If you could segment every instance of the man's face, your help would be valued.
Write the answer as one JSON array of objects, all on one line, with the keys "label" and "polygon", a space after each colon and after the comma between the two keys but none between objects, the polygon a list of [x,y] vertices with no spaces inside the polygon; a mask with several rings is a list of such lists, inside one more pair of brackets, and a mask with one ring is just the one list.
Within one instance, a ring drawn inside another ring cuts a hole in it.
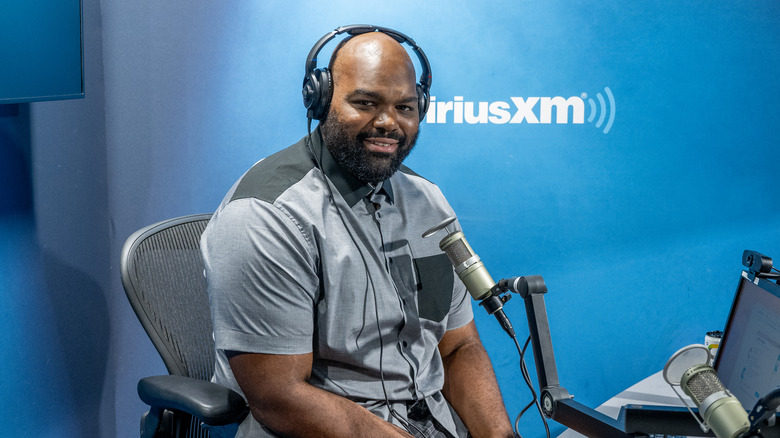
[{"label": "man's face", "polygon": [[[322,135],[326,145],[338,164],[364,182],[375,183],[389,178],[398,168],[411,151],[417,138],[419,127],[419,116],[414,71],[408,56],[401,46],[390,52],[383,49],[382,44],[369,43],[358,47],[363,50],[352,50],[339,54],[334,64],[334,89],[330,108],[327,117],[321,124]],[[342,50],[351,47],[347,45]]]}]

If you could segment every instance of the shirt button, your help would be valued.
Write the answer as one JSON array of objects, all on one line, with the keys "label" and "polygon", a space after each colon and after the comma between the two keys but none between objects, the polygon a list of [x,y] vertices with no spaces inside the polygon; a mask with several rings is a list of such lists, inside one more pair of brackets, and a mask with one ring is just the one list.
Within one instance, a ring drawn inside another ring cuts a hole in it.
[{"label": "shirt button", "polygon": [[402,341],[402,344],[404,348],[408,347],[408,345],[407,341]]}]

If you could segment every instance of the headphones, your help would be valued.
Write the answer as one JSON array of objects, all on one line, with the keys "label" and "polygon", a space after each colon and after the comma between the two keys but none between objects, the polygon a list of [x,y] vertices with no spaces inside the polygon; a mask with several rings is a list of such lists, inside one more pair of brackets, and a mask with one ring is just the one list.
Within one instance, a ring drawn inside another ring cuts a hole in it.
[{"label": "headphones", "polygon": [[304,105],[307,109],[307,115],[308,119],[320,120],[324,118],[328,111],[332,95],[333,81],[328,68],[317,68],[317,55],[326,44],[337,36],[344,33],[352,36],[376,31],[386,34],[400,43],[408,43],[416,54],[422,67],[422,73],[416,87],[418,102],[419,120],[423,121],[430,102],[430,89],[432,80],[429,63],[424,53],[411,38],[397,31],[384,27],[369,25],[349,25],[340,27],[323,36],[312,48],[306,60],[306,74],[304,78],[302,92]]}]

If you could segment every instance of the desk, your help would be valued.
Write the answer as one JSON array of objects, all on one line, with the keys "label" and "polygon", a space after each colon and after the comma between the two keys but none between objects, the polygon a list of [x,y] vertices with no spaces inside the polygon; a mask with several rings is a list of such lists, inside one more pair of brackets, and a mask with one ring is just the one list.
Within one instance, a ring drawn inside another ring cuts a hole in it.
[{"label": "desk", "polygon": [[[610,399],[596,409],[598,411],[613,418],[618,418],[621,407],[630,404],[639,404],[663,406],[684,406],[674,391],[670,386],[663,378],[661,370],[628,388]],[[582,438],[585,436],[572,430],[565,430],[558,438]]]}]

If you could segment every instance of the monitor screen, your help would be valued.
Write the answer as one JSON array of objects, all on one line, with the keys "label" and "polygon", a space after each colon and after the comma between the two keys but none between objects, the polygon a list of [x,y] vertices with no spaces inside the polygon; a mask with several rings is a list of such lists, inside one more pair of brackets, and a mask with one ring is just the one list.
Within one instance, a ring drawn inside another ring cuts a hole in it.
[{"label": "monitor screen", "polygon": [[81,98],[84,94],[82,48],[81,0],[25,0],[4,2],[0,9],[0,104],[62,99]]},{"label": "monitor screen", "polygon": [[751,281],[744,272],[739,284],[720,346],[717,355],[715,365],[718,375],[725,387],[735,395],[747,410],[751,410],[759,399],[772,390],[780,386],[780,285],[765,279]]}]

